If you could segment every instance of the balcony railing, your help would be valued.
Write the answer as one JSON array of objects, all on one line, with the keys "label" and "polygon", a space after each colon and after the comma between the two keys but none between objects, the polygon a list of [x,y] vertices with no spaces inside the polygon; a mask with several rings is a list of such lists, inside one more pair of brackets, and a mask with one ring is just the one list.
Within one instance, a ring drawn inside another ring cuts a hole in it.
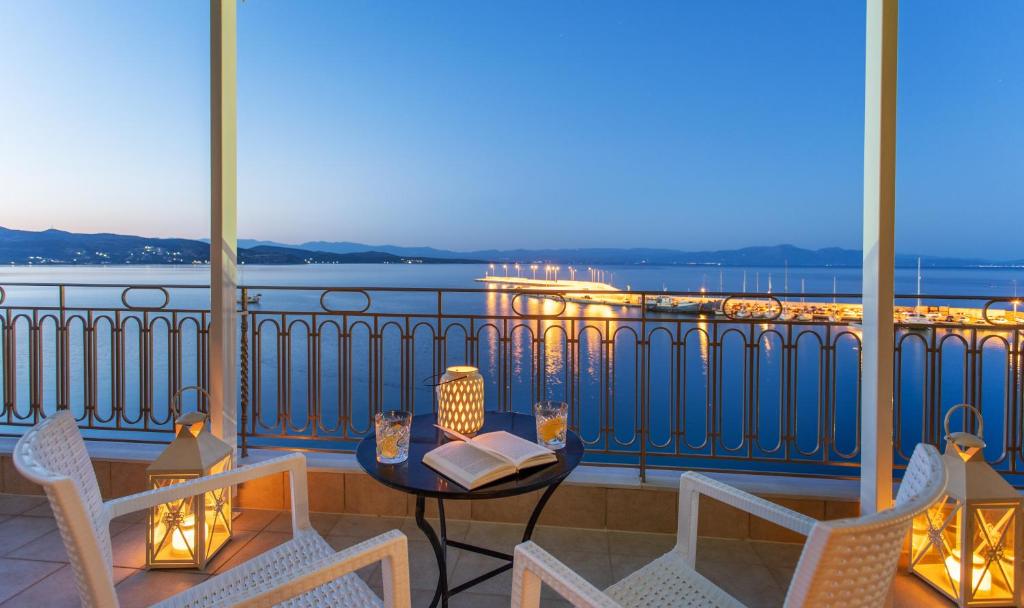
[{"label": "balcony railing", "polygon": [[[352,451],[358,439],[370,432],[373,412],[401,408],[424,414],[435,408],[433,391],[425,381],[451,364],[479,366],[486,380],[488,410],[526,411],[540,398],[568,401],[572,424],[584,440],[590,463],[648,468],[684,468],[807,475],[855,475],[859,459],[860,329],[848,319],[819,315],[774,319],[785,306],[832,308],[832,303],[857,302],[858,294],[690,294],[590,292],[591,304],[578,294],[467,289],[249,286],[239,290],[240,439],[243,450],[255,447]],[[208,295],[204,286],[129,286],[48,284],[6,284],[0,294],[3,389],[0,432],[13,435],[57,409],[71,408],[88,437],[128,441],[166,441],[177,409],[207,409],[200,396],[176,407],[169,402],[179,387],[207,383]],[[957,316],[955,325],[898,326],[895,345],[895,449],[897,462],[905,463],[917,441],[942,442],[942,414],[957,402],[978,404],[985,416],[986,457],[1017,484],[1022,469],[1024,328],[1020,318],[997,311],[1011,306],[1006,299],[975,296],[920,296],[940,317]],[[670,294],[724,301],[728,314],[694,316],[650,311],[646,305]],[[594,304],[593,299],[626,296],[632,305]],[[953,313],[959,307],[973,307],[978,314],[964,320]],[[915,305],[919,295],[899,296],[899,304]],[[759,319],[750,315],[755,299],[763,304]]]}]

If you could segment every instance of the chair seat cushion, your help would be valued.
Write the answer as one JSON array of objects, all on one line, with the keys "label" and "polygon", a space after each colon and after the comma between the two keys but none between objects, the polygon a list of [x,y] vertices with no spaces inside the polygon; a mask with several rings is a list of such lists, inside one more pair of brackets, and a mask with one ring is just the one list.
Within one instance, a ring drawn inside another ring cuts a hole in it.
[{"label": "chair seat cushion", "polygon": [[606,589],[605,593],[624,607],[657,607],[744,608],[744,605],[694,570],[678,552],[670,551]]},{"label": "chair seat cushion", "polygon": [[[230,604],[275,587],[294,579],[297,575],[305,572],[308,566],[335,553],[328,543],[315,532],[310,530],[299,534],[294,538],[196,586],[155,605],[154,608],[205,608],[213,605]],[[351,573],[278,605],[287,608],[336,606],[351,607],[365,607],[383,606],[382,601],[357,574]]]}]

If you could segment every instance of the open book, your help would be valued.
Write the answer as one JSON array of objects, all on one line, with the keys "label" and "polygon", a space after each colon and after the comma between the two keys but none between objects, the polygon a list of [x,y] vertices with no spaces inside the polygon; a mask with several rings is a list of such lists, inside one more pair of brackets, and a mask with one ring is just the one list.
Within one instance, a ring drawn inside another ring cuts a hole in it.
[{"label": "open book", "polygon": [[424,455],[422,462],[464,487],[471,490],[504,477],[516,474],[520,470],[557,461],[555,453],[549,449],[505,431],[490,432],[470,438],[445,429],[445,431],[461,439],[443,444]]}]

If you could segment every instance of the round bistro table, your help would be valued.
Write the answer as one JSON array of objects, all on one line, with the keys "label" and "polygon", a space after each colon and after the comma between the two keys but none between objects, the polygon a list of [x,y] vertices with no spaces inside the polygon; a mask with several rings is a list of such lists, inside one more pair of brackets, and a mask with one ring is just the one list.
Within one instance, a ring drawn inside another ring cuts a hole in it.
[{"label": "round bistro table", "polygon": [[[439,604],[446,607],[451,596],[481,583],[511,568],[513,558],[512,554],[447,539],[444,500],[480,500],[507,497],[544,489],[525,527],[522,542],[530,539],[539,517],[554,491],[579,463],[583,455],[583,445],[577,434],[567,430],[566,446],[556,452],[558,462],[527,469],[517,474],[471,490],[466,489],[422,463],[426,453],[449,440],[434,426],[436,414],[413,416],[408,459],[403,463],[392,465],[378,463],[376,459],[376,440],[373,434],[362,439],[357,448],[357,459],[367,474],[386,486],[416,496],[415,521],[432,545],[438,565],[438,580],[431,608]],[[507,563],[451,589],[447,579],[447,550],[449,546],[499,559]],[[512,413],[487,412],[481,433],[504,430],[531,441],[537,441],[534,416]],[[425,517],[426,499],[436,499],[440,529],[436,532]]]}]

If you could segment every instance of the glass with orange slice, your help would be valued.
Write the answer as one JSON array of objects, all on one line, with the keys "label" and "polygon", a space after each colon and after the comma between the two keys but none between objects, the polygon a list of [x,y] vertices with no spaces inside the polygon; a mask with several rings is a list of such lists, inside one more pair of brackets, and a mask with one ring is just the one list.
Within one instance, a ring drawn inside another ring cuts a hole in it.
[{"label": "glass with orange slice", "polygon": [[560,401],[542,401],[535,404],[534,410],[537,434],[537,443],[547,448],[556,450],[565,447],[566,439],[568,404]]},{"label": "glass with orange slice", "polygon": [[412,417],[411,413],[399,410],[391,410],[377,413],[375,418],[376,451],[377,461],[384,464],[398,464],[404,462],[408,457],[411,425]]}]

